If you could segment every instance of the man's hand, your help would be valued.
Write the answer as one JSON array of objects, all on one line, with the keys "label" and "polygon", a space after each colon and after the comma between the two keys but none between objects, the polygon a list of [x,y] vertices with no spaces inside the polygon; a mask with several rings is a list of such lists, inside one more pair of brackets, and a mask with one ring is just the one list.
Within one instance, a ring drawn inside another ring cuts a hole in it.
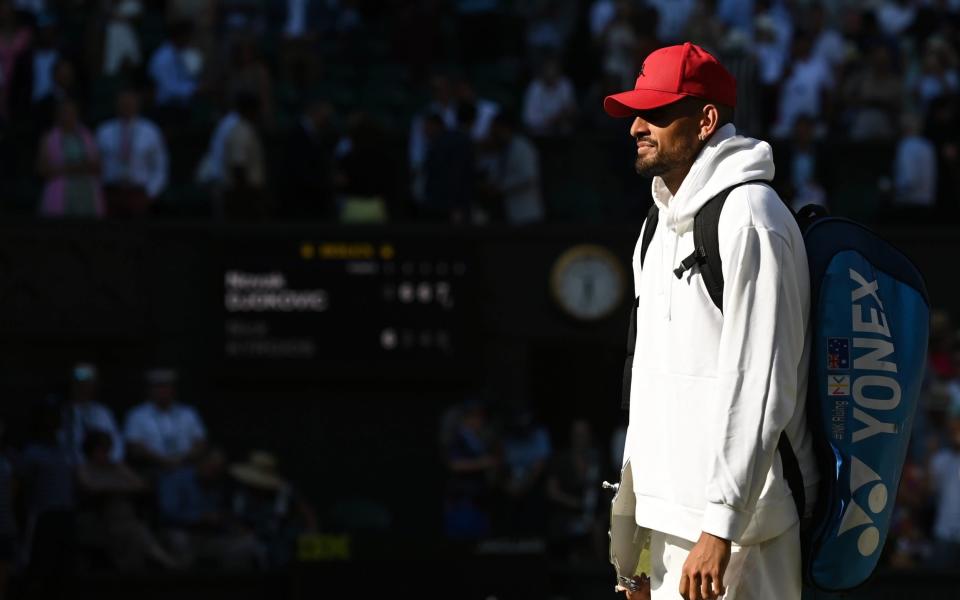
[{"label": "man's hand", "polygon": [[686,600],[716,600],[724,593],[723,576],[731,556],[731,541],[703,532],[698,541],[689,553],[682,569],[679,590],[680,595]]}]

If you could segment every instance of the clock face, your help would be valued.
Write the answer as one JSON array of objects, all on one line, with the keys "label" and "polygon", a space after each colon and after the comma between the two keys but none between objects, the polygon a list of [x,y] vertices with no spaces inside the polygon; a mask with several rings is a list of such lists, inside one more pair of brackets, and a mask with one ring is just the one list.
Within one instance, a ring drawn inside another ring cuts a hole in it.
[{"label": "clock face", "polygon": [[583,321],[595,321],[610,315],[622,302],[624,291],[624,277],[623,270],[616,256],[602,246],[584,244],[566,250],[557,260],[551,273],[551,291],[558,304],[568,314]]}]

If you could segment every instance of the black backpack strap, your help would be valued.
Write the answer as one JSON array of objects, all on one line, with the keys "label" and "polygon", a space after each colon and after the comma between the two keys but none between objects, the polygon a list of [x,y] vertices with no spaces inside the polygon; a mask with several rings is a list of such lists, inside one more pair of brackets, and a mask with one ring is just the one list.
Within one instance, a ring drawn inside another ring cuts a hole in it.
[{"label": "black backpack strap", "polygon": [[654,202],[649,209],[645,222],[643,234],[641,242],[640,263],[642,267],[647,251],[657,228],[659,213],[657,205]]},{"label": "black backpack strap", "polygon": [[784,475],[792,494],[797,511],[799,520],[803,520],[806,501],[803,479],[798,460],[793,450],[785,431],[782,431],[778,441],[778,451],[780,455]]},{"label": "black backpack strap", "polygon": [[[621,408],[629,411],[630,399],[630,392],[632,381],[632,368],[635,351],[637,327],[637,313],[639,298],[636,297],[631,310],[627,342],[627,350],[625,360],[622,385]],[[640,263],[642,267],[648,249],[658,225],[658,218],[659,212],[656,204],[653,204],[647,214],[641,240],[640,255]]]},{"label": "black backpack strap", "polygon": [[722,270],[722,262],[719,249],[718,229],[721,212],[730,192],[737,187],[755,183],[770,184],[765,180],[752,180],[736,184],[725,189],[705,203],[699,210],[694,219],[694,250],[674,271],[677,278],[681,278],[684,272],[696,265],[700,266],[702,278],[713,303],[722,312],[724,282]]}]

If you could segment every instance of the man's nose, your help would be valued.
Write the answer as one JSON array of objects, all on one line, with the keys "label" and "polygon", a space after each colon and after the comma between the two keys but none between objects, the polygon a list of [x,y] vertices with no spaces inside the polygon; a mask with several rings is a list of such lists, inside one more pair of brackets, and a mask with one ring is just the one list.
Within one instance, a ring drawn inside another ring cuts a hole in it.
[{"label": "man's nose", "polygon": [[636,116],[631,126],[630,131],[630,135],[635,138],[649,134],[649,129],[648,124],[642,117]]}]

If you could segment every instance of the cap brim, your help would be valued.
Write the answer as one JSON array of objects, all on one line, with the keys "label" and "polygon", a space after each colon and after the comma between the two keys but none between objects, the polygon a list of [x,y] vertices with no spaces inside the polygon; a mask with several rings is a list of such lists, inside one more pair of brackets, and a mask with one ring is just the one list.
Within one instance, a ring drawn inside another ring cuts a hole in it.
[{"label": "cap brim", "polygon": [[682,99],[686,95],[654,90],[631,90],[608,96],[604,100],[604,110],[609,116],[617,118],[632,117],[639,111],[650,110],[662,107]]}]

